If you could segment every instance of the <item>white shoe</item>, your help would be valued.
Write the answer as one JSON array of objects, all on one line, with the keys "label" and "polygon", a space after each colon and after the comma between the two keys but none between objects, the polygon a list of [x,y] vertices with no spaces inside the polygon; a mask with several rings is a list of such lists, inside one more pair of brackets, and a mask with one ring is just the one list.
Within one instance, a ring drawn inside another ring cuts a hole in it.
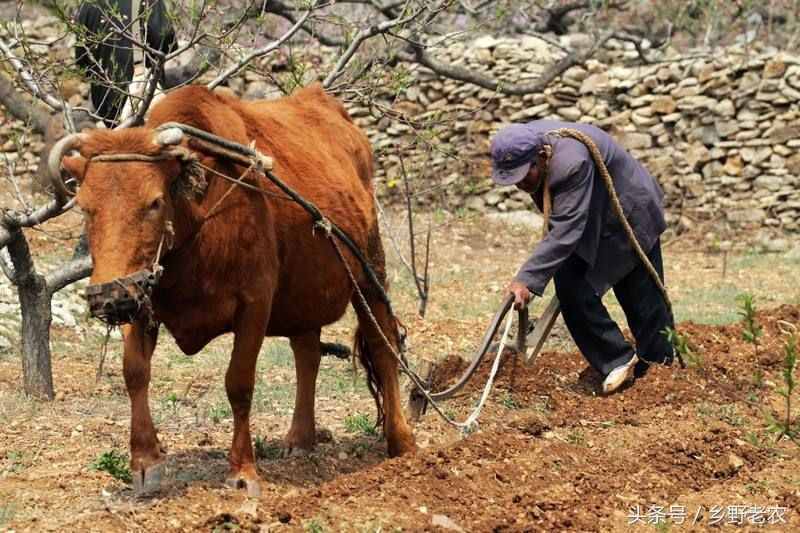
[{"label": "white shoe", "polygon": [[632,377],[636,363],[639,361],[638,357],[635,353],[630,361],[613,369],[605,378],[602,384],[602,389],[604,394],[608,394],[615,391]]}]

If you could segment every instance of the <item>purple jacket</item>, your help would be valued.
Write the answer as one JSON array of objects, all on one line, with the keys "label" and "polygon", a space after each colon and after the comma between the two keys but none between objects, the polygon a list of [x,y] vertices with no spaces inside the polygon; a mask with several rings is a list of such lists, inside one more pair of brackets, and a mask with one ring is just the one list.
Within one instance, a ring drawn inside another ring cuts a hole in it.
[{"label": "purple jacket", "polygon": [[[568,256],[574,253],[589,264],[586,279],[600,296],[631,271],[638,261],[619,220],[613,212],[606,186],[587,148],[579,140],[551,135],[538,136],[542,142],[551,144],[553,151],[549,172],[549,184],[553,201],[548,234],[535,248],[529,259],[522,266],[515,278],[541,297],[547,284]],[[663,193],[657,182],[644,167],[606,133],[595,126],[557,121],[541,120],[525,124],[533,136],[561,128],[574,128],[590,136],[598,147],[612,177],[626,216],[645,252],[649,251],[666,228],[663,209]],[[540,205],[541,197],[533,199]]]}]

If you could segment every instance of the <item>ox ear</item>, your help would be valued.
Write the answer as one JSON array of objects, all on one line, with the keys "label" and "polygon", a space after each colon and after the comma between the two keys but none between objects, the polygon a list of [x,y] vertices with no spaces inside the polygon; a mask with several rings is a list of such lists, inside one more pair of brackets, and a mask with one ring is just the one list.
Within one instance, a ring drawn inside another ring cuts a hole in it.
[{"label": "ox ear", "polygon": [[87,159],[79,155],[74,156],[67,156],[62,159],[61,165],[65,172],[79,182],[83,182],[87,164]]}]

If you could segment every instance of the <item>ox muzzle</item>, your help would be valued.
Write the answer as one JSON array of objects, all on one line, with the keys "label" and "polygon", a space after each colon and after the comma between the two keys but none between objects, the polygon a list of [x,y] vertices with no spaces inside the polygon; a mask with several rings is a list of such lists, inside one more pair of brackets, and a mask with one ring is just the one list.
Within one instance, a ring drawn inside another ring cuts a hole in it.
[{"label": "ox muzzle", "polygon": [[148,324],[152,324],[153,312],[150,298],[161,277],[164,268],[157,265],[153,270],[141,270],[125,277],[116,279],[110,282],[87,286],[86,291],[86,297],[89,307],[91,316],[97,318],[111,326],[131,323],[139,319],[145,319]]}]

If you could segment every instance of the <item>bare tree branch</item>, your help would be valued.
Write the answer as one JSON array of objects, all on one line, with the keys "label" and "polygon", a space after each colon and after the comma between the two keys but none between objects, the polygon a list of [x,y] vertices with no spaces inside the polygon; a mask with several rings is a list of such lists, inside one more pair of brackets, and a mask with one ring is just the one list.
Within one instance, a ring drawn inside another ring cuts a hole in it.
[{"label": "bare tree branch", "polygon": [[582,64],[591,57],[613,36],[615,32],[606,32],[598,39],[590,49],[580,53],[573,52],[552,65],[534,82],[524,84],[510,85],[479,73],[459,66],[445,63],[437,60],[430,56],[422,46],[412,46],[412,53],[402,52],[398,54],[398,58],[407,62],[420,64],[430,69],[441,76],[452,79],[469,83],[507,95],[522,95],[541,92],[560,75],[573,66]]},{"label": "bare tree branch", "polygon": [[45,281],[48,292],[51,296],[65,287],[73,283],[90,275],[93,269],[92,258],[87,255],[75,259],[45,276]]},{"label": "bare tree branch", "polygon": [[316,7],[317,1],[313,0],[309,8],[297,22],[279,39],[269,44],[250,53],[236,64],[230,67],[218,76],[206,86],[210,89],[214,89],[228,78],[238,72],[254,59],[268,54],[280,47],[298,31],[303,25]]},{"label": "bare tree branch", "polygon": [[[426,4],[405,17],[400,16],[360,30],[356,35],[351,43],[339,59],[331,72],[326,77],[322,83],[323,87],[328,87],[341,76],[345,68],[363,42],[373,37],[387,32],[391,29],[406,24],[420,16],[424,12],[429,10]],[[442,4],[437,8],[441,10]],[[435,13],[438,10],[430,10]]]},{"label": "bare tree branch", "polygon": [[0,248],[5,246],[12,240],[14,231],[20,228],[27,227],[32,227],[68,210],[74,205],[73,201],[61,207],[56,200],[52,201],[34,211],[33,213],[26,215],[6,210],[0,211]]},{"label": "bare tree branch", "polygon": [[0,37],[0,50],[19,77],[32,94],[56,111],[60,111],[64,109],[63,102],[43,90],[20,59],[18,59],[7,43]]}]

